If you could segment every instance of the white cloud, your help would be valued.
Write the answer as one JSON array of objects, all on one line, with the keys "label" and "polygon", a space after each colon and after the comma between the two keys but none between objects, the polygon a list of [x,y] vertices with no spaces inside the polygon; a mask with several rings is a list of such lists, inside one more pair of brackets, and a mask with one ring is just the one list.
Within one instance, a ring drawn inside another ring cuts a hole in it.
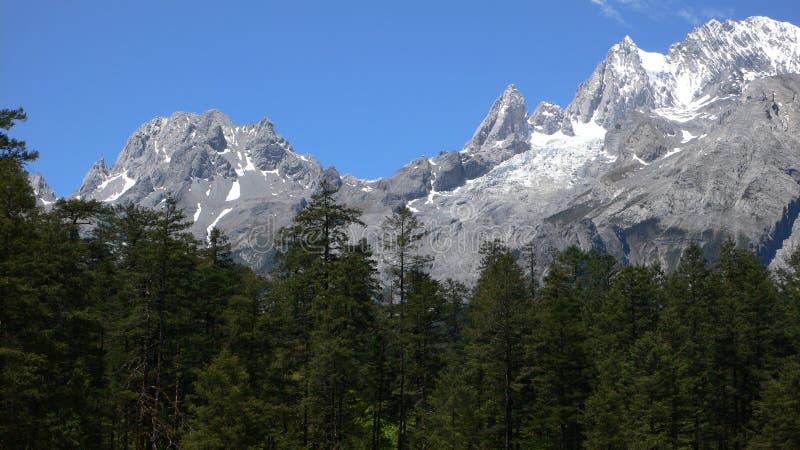
[{"label": "white cloud", "polygon": [[685,7],[676,11],[676,15],[693,25],[698,25],[713,19],[717,19],[721,20],[729,18],[733,15],[733,9],[701,8],[703,9],[696,10],[690,7]]},{"label": "white cloud", "polygon": [[693,25],[698,25],[700,22],[700,18],[696,14],[696,13],[689,9],[681,9],[676,12],[677,16],[683,19]]},{"label": "white cloud", "polygon": [[599,7],[604,15],[624,25],[629,25],[622,13],[631,12],[644,15],[652,20],[660,20],[670,17],[677,17],[693,25],[698,25],[711,19],[723,19],[731,17],[734,11],[730,8],[722,9],[711,7],[697,7],[683,0],[590,0],[591,4]]},{"label": "white cloud", "polygon": [[628,25],[627,24],[618,10],[611,5],[608,0],[591,0],[591,3],[600,7],[602,12],[605,16],[615,20],[624,25]]}]

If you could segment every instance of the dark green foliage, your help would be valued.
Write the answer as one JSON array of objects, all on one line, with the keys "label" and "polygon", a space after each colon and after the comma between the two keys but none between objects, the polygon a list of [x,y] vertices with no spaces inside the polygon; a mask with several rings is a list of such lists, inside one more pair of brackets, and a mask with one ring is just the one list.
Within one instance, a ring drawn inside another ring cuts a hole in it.
[{"label": "dark green foliage", "polygon": [[14,222],[13,219],[20,219],[22,215],[31,213],[36,204],[36,200],[33,194],[33,190],[28,181],[27,174],[21,164],[12,158],[0,158],[0,193],[0,220],[3,220],[4,232],[10,234],[2,238],[8,237],[7,245],[13,245],[14,243],[10,241],[11,237],[18,232],[13,226],[15,225],[21,225],[21,221]]},{"label": "dark green foliage", "polygon": [[527,437],[534,445],[556,448],[574,448],[581,445],[584,433],[581,423],[581,414],[590,391],[593,373],[590,349],[591,326],[596,318],[600,303],[605,298],[611,265],[606,262],[603,256],[595,253],[586,254],[574,247],[563,252],[550,267],[544,285],[535,301],[534,324],[527,340],[527,347],[530,360],[530,375],[533,379],[534,401],[528,408],[530,418],[526,432]]},{"label": "dark green foliage", "polygon": [[515,430],[519,429],[520,410],[522,405],[518,397],[516,381],[522,369],[523,353],[522,340],[525,333],[529,331],[529,316],[532,305],[523,270],[509,249],[498,241],[484,243],[481,249],[482,271],[473,295],[469,316],[467,333],[469,341],[466,353],[483,386],[477,386],[480,402],[486,402],[488,410],[484,412],[481,447],[494,445],[511,448],[516,437]]},{"label": "dark green foliage", "polygon": [[441,373],[431,397],[427,421],[427,444],[431,448],[452,450],[482,448],[480,444],[487,414],[483,409],[484,404],[479,397],[480,389],[475,387],[475,381],[469,377],[474,372],[467,370],[462,360],[450,359],[450,365]]},{"label": "dark green foliage", "polygon": [[765,382],[762,388],[761,397],[753,406],[755,407],[754,423],[756,431],[749,441],[751,448],[800,448],[800,364],[795,357],[786,359],[779,367],[774,377]]},{"label": "dark green foliage", "polygon": [[[728,241],[714,241],[715,262],[705,260],[709,250],[689,244],[675,273],[665,274],[657,267],[619,267],[610,256],[570,247],[555,257],[539,287],[539,269],[529,250],[522,262],[499,240],[482,245],[480,270],[473,290],[450,279],[440,283],[427,272],[429,260],[416,254],[425,227],[403,206],[385,222],[386,283],[381,287],[374,256],[366,241],[352,242],[347,231],[360,224],[358,211],[337,203],[335,189],[324,183],[284,233],[275,270],[263,277],[234,262],[226,237],[216,229],[201,243],[186,232],[188,223],[172,198],[153,210],[130,205],[111,208],[95,201],[60,200],[48,210],[37,208],[23,165],[37,156],[20,141],[0,137],[0,448],[408,448],[429,449],[540,448],[800,448],[800,251],[774,276],[751,254]],[[24,112],[2,110],[0,128],[7,131]]]},{"label": "dark green foliage", "polygon": [[[632,359],[635,342],[651,342],[642,338],[656,330],[663,299],[660,285],[662,276],[658,270],[645,267],[628,266],[621,269],[612,279],[610,288],[605,295],[593,322],[589,323],[589,329],[592,337],[588,343],[588,349],[596,367],[597,377],[591,393],[586,402],[586,411],[582,420],[587,429],[587,446],[595,448],[617,448],[626,446],[625,434],[635,431],[632,424],[621,421],[621,412],[635,407],[630,402],[632,391],[630,386],[632,373],[640,367],[637,362],[651,357],[645,354]],[[645,345],[641,351],[647,353],[651,349]]]},{"label": "dark green foliage", "polygon": [[285,232],[285,249],[278,256],[277,277],[269,297],[270,317],[266,319],[276,336],[273,361],[269,362],[277,372],[274,380],[286,387],[278,394],[276,409],[284,426],[283,438],[286,445],[305,446],[315,443],[326,448],[344,448],[359,447],[368,439],[369,431],[366,418],[367,406],[371,400],[370,385],[362,369],[370,364],[370,347],[373,336],[375,316],[373,302],[376,295],[375,269],[370,249],[366,242],[349,243],[346,232],[349,226],[360,223],[357,211],[338,204],[333,197],[335,190],[324,184]]},{"label": "dark green foliage", "polygon": [[[21,165],[34,160],[38,158],[38,152],[27,150],[25,142],[9,137],[6,133],[0,132],[0,160],[5,159],[9,159],[16,162]],[[0,109],[0,129],[7,131],[13,127],[15,121],[25,121],[28,117],[22,108],[14,109]]]},{"label": "dark green foliage", "polygon": [[182,441],[183,447],[191,449],[223,449],[234,448],[239,449],[258,448],[261,441],[259,434],[262,427],[263,406],[251,388],[247,371],[239,358],[225,348],[199,374],[194,386],[196,392],[193,396],[193,403],[190,407],[191,418],[188,424],[188,431]]},{"label": "dark green foliage", "polygon": [[[396,351],[397,361],[397,414],[397,448],[402,449],[408,446],[408,424],[409,418],[408,409],[409,403],[407,392],[409,356],[409,347],[413,338],[408,310],[409,274],[413,266],[417,266],[418,275],[422,274],[419,268],[423,261],[415,253],[420,241],[424,236],[422,225],[407,206],[401,205],[393,214],[385,219],[383,226],[384,234],[382,244],[388,256],[389,270],[392,280],[388,311],[389,327],[388,332]],[[419,275],[416,281],[422,281]],[[393,304],[396,296],[397,304]]]},{"label": "dark green foliage", "polygon": [[[98,266],[94,247],[77,236],[74,224],[65,221],[56,213],[46,214],[35,208],[35,200],[22,164],[35,159],[37,153],[26,151],[24,143],[0,134],[0,278],[0,357],[2,361],[2,411],[0,418],[0,446],[6,448],[49,447],[87,447],[103,445],[104,400],[100,391],[103,385],[103,328],[97,309],[101,297],[96,285]],[[23,111],[1,110],[0,128],[8,130],[16,120],[25,119]],[[95,211],[84,216],[88,217],[99,213]]]}]

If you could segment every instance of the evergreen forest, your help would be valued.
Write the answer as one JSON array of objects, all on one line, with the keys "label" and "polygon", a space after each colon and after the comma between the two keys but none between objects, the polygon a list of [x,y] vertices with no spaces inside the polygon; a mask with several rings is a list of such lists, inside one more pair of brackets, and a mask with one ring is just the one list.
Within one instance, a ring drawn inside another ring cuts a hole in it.
[{"label": "evergreen forest", "polygon": [[324,184],[280,234],[272,270],[260,274],[233,260],[227,237],[215,228],[203,242],[187,233],[191,222],[170,198],[154,209],[65,198],[46,208],[38,206],[25,169],[38,155],[8,133],[26,115],[22,109],[0,111],[0,449],[533,449],[800,448],[800,252],[795,253],[785,268],[771,272],[750,252],[727,240],[712,261],[697,244],[688,244],[676,271],[667,273],[657,266],[624,265],[597,250],[565,249],[544,264],[496,239],[484,242],[475,256],[481,263],[473,285],[433,278],[428,270],[432,256],[424,253],[425,225],[404,205],[385,219],[381,248],[352,239],[348,229],[360,223],[359,211],[337,202],[334,188]]}]

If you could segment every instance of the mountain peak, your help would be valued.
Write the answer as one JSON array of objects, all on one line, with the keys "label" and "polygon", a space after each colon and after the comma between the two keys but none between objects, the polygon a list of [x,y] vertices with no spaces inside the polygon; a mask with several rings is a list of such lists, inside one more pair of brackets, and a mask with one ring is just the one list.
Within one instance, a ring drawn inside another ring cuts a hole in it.
[{"label": "mountain peak", "polygon": [[29,183],[33,189],[37,202],[37,204],[45,206],[52,204],[57,200],[57,196],[47,182],[44,177],[40,172],[37,171],[29,176]]},{"label": "mountain peak", "polygon": [[573,101],[566,109],[567,116],[582,123],[594,122],[607,129],[617,124],[622,116],[628,111],[646,106],[653,106],[653,97],[649,87],[648,75],[642,63],[641,50],[630,37],[626,35],[624,39],[610,48],[604,60],[599,63],[590,77],[580,85]]},{"label": "mountain peak", "polygon": [[512,83],[503,92],[494,102],[489,112],[475,131],[472,138],[464,147],[464,152],[473,156],[464,162],[465,176],[469,179],[482,175],[499,162],[529,149],[530,128],[527,122],[526,100]]},{"label": "mountain peak", "polygon": [[723,23],[711,20],[695,28],[680,42],[673,44],[666,55],[641,50],[629,35],[610,48],[604,60],[600,62],[592,75],[579,88],[574,100],[567,109],[568,116],[583,123],[594,122],[607,129],[618,124],[620,119],[631,110],[667,108],[690,109],[703,94],[713,98],[739,94],[746,84],[754,79],[783,74],[800,73],[800,28],[788,23],[761,16],[755,16],[742,20],[728,20]]},{"label": "mountain peak", "polygon": [[101,158],[93,164],[87,172],[82,181],[82,183],[76,194],[83,196],[97,188],[109,175],[109,171],[104,158]]},{"label": "mountain peak", "polygon": [[641,49],[630,36],[626,35],[622,40],[612,46],[609,50],[606,59],[607,60],[617,57],[621,54],[623,55],[633,53]]},{"label": "mountain peak", "polygon": [[526,99],[524,97],[514,84],[509,84],[503,91],[499,97],[495,101],[492,108],[498,107],[502,109],[512,108],[513,105],[524,104]]},{"label": "mountain peak", "polygon": [[102,157],[91,166],[90,170],[97,170],[105,172],[107,171],[107,166],[104,157]]},{"label": "mountain peak", "polygon": [[269,117],[265,116],[260,121],[255,124],[256,129],[260,130],[264,130],[265,129],[270,131],[268,132],[274,132],[274,124]]},{"label": "mountain peak", "polygon": [[493,105],[492,109],[504,109],[514,107],[514,105],[525,104],[525,99],[524,97],[514,84],[509,84],[495,101]]},{"label": "mountain peak", "polygon": [[[203,238],[213,226],[227,231],[239,259],[258,268],[270,263],[270,254],[255,246],[253,231],[265,224],[276,230],[285,225],[324,179],[341,187],[338,196],[343,203],[364,210],[367,227],[378,227],[389,209],[404,201],[431,226],[432,246],[452,237],[470,243],[486,230],[500,231],[511,241],[527,244],[533,238],[544,247],[572,243],[602,248],[632,263],[655,259],[670,267],[682,244],[709,231],[707,222],[751,223],[738,227],[757,240],[798,196],[796,174],[784,168],[797,166],[796,137],[798,114],[792,99],[800,92],[800,75],[765,78],[800,71],[797,27],[756,16],[742,21],[711,21],[693,31],[666,54],[643,51],[629,35],[610,47],[567,109],[551,102],[541,102],[528,114],[526,100],[515,84],[498,85],[487,112],[463,149],[415,159],[390,177],[370,181],[340,175],[334,167],[323,168],[310,154],[298,154],[267,117],[241,126],[230,123],[222,111],[182,112],[152,120],[133,133],[116,163],[109,169],[101,159],[87,175],[85,198],[153,207],[172,194],[193,218],[192,232]],[[653,250],[627,238],[651,231],[666,232],[660,223],[683,238],[658,240]],[[437,269],[451,275],[461,261],[475,261],[466,250],[453,248]],[[778,92],[776,103],[761,92]],[[713,215],[737,209],[733,216]]]},{"label": "mountain peak", "polygon": [[200,116],[201,121],[204,120],[216,121],[226,123],[232,123],[229,117],[223,112],[221,110],[212,108],[207,110],[203,112]]},{"label": "mountain peak", "polygon": [[800,29],[792,23],[780,21],[764,16],[751,16],[741,20],[728,19],[724,23],[714,19],[696,27],[687,35],[685,41],[720,41],[731,42],[732,38],[738,39],[734,43],[743,48],[747,47],[748,41],[756,41],[769,40],[776,37],[775,33],[780,34],[780,38],[787,38],[794,41]]},{"label": "mountain peak", "polygon": [[627,48],[625,49],[634,48],[638,48],[637,44],[635,42],[630,35],[625,35],[623,39],[612,47],[613,48]]},{"label": "mountain peak", "polygon": [[[90,177],[92,175],[97,175],[101,177],[104,177],[108,175],[109,170],[106,164],[105,159],[101,157],[101,158],[92,165],[87,173],[86,177]],[[84,178],[84,185],[87,181],[87,178]]]},{"label": "mountain peak", "polygon": [[475,132],[472,139],[468,145],[474,148],[480,147],[488,141],[503,141],[510,135],[515,134],[522,126],[525,120],[526,112],[526,106],[525,99],[512,83],[503,92],[494,102],[488,114]]},{"label": "mountain peak", "polygon": [[502,95],[504,96],[507,95],[521,95],[518,90],[515,84],[511,83],[505,88]]}]

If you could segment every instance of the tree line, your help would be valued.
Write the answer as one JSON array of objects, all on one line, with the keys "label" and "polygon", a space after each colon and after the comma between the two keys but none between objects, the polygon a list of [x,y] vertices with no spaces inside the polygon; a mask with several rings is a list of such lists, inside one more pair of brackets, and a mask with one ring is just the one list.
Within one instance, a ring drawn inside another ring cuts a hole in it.
[{"label": "tree line", "polygon": [[[428,273],[431,261],[419,248],[426,229],[410,209],[401,206],[385,219],[381,249],[350,238],[348,228],[360,223],[359,212],[337,202],[334,187],[324,184],[282,232],[273,270],[261,275],[233,261],[226,237],[216,229],[202,242],[186,231],[191,224],[171,198],[155,209],[82,200],[60,200],[48,211],[38,207],[24,167],[38,156],[20,141],[0,135],[0,448],[199,448],[327,449],[728,448],[800,448],[800,253],[795,253],[785,269],[772,273],[750,253],[727,241],[714,262],[707,262],[699,245],[689,244],[676,271],[667,274],[656,266],[622,266],[607,254],[570,247],[539,271],[534,262],[497,240],[482,244],[476,284],[470,288],[454,280],[437,280]],[[7,131],[26,114],[21,110],[0,110],[0,128]],[[388,270],[380,277],[377,252]]]}]

